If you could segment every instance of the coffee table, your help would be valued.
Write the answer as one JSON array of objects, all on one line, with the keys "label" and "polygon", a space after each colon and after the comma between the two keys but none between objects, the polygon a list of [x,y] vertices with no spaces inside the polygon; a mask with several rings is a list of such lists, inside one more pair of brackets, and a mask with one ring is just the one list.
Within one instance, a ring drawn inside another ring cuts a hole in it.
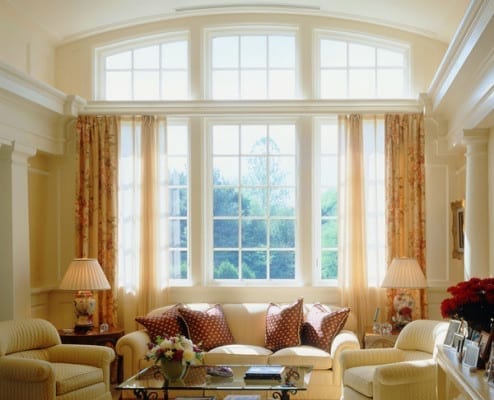
[{"label": "coffee table", "polygon": [[183,379],[175,382],[166,382],[158,367],[153,365],[141,371],[116,387],[119,391],[132,391],[137,399],[152,400],[159,398],[159,392],[163,391],[164,399],[168,400],[168,390],[195,391],[198,396],[207,397],[206,392],[211,391],[245,392],[260,391],[272,391],[273,398],[281,400],[289,400],[291,394],[306,390],[309,384],[312,367],[308,366],[287,366],[283,373],[281,381],[273,380],[244,380],[245,371],[252,365],[234,365],[222,366],[229,368],[233,374],[231,377],[225,377],[212,375],[214,366],[190,366]]}]

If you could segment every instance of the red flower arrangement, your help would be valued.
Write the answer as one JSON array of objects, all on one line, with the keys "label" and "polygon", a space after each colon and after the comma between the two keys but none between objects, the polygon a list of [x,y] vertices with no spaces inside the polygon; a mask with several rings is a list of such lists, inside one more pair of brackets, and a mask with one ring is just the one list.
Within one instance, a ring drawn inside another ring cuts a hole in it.
[{"label": "red flower arrangement", "polygon": [[441,304],[441,313],[444,318],[464,319],[473,329],[490,331],[491,320],[494,318],[494,278],[487,278],[483,279],[475,278],[471,278],[470,280],[458,283],[457,285],[449,287],[447,290],[453,297],[444,299]]}]

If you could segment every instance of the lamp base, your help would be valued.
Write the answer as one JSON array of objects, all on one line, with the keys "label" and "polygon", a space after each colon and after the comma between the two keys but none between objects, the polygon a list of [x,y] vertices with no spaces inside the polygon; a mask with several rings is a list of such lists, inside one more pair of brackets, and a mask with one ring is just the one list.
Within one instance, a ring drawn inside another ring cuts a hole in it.
[{"label": "lamp base", "polygon": [[394,312],[394,316],[392,317],[393,327],[398,330],[400,330],[407,324],[412,321],[412,313],[415,303],[414,299],[411,294],[405,291],[400,291],[402,292],[397,293],[393,300]]},{"label": "lamp base", "polygon": [[93,328],[93,315],[96,308],[96,300],[93,296],[93,293],[90,291],[78,291],[74,299],[74,304],[76,319],[75,327],[74,328],[74,332],[79,333],[86,333]]}]

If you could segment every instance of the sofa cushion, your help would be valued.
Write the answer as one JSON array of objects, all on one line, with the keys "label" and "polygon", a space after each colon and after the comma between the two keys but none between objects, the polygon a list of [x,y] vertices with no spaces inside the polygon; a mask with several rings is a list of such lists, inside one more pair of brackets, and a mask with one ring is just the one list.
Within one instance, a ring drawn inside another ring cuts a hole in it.
[{"label": "sofa cushion", "polygon": [[274,365],[310,365],[317,370],[327,370],[331,368],[332,364],[332,359],[329,353],[316,347],[302,345],[300,346],[283,348],[277,351],[269,357],[269,364]]},{"label": "sofa cushion", "polygon": [[247,364],[257,365],[268,364],[268,358],[273,353],[269,350],[263,347],[253,345],[235,344],[226,345],[217,347],[204,354],[204,364],[208,365],[212,365],[231,364],[229,365],[240,364],[244,365]]},{"label": "sofa cushion", "polygon": [[306,319],[302,326],[301,337],[302,344],[314,346],[326,351],[330,351],[331,344],[335,336],[341,331],[347,320],[350,310],[349,308],[343,308],[333,312],[321,304],[317,303],[312,306],[307,314]]},{"label": "sofa cushion", "polygon": [[75,390],[87,387],[91,385],[104,382],[103,377],[103,370],[97,367],[86,365],[63,363],[51,363],[54,370],[56,382],[56,391],[57,397]]},{"label": "sofa cushion", "polygon": [[266,319],[265,347],[273,351],[275,351],[287,347],[297,346],[301,344],[300,333],[303,316],[303,299],[299,298],[294,304],[281,306],[277,304],[270,303],[267,310]]},{"label": "sofa cushion", "polygon": [[376,365],[365,365],[367,366],[362,366],[350,368],[344,371],[344,375],[343,380],[345,382],[345,386],[347,386],[351,388],[355,391],[365,396],[372,398],[373,396],[373,379],[376,368]]},{"label": "sofa cushion", "polygon": [[204,351],[208,351],[216,347],[234,343],[234,339],[232,335],[220,304],[217,304],[204,311],[194,310],[184,307],[179,307],[179,315],[184,320],[187,330],[189,338]]},{"label": "sofa cushion", "polygon": [[145,327],[148,332],[151,341],[155,342],[157,336],[165,337],[168,336],[175,336],[179,334],[183,334],[183,327],[179,318],[179,314],[178,310],[181,304],[177,304],[163,312],[161,315],[157,315],[139,316],[135,318],[136,321]]}]

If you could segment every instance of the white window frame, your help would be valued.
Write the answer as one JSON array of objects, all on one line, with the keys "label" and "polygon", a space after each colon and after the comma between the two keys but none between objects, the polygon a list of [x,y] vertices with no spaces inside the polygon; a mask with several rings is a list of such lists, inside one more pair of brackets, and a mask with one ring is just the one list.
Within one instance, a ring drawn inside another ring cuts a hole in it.
[{"label": "white window frame", "polygon": [[[204,51],[204,64],[203,73],[204,89],[203,98],[208,99],[213,99],[213,87],[212,51],[212,42],[214,38],[225,36],[260,35],[268,36],[273,35],[289,35],[294,37],[295,46],[294,61],[294,100],[300,97],[300,37],[298,27],[293,25],[257,25],[247,24],[239,27],[209,27],[204,30],[204,41],[203,45]],[[253,99],[257,101],[276,101],[277,99],[268,98],[264,99]],[[245,101],[250,99],[241,99]]]},{"label": "white window frame", "polygon": [[[116,43],[95,48],[93,52],[93,83],[92,85],[93,91],[92,95],[95,100],[106,100],[106,94],[105,90],[106,86],[105,61],[106,57],[127,51],[131,51],[155,45],[160,45],[167,42],[179,41],[183,40],[187,41],[187,76],[188,84],[187,99],[190,100],[191,94],[191,43],[189,31],[174,31],[172,32],[142,37],[132,40],[120,41]],[[159,80],[161,81],[161,72]],[[130,71],[134,71],[133,67]],[[137,101],[135,100],[127,100],[130,101]]]},{"label": "white window frame", "polygon": [[[360,44],[373,47],[375,50],[380,49],[384,49],[396,52],[402,53],[404,57],[404,91],[403,96],[399,97],[405,99],[410,98],[411,80],[410,49],[410,45],[404,42],[400,42],[395,40],[391,41],[377,36],[354,34],[346,32],[329,30],[314,29],[312,40],[312,50],[314,63],[313,72],[313,92],[316,98],[322,99],[321,88],[321,70],[320,47],[321,40],[335,40],[347,42],[349,44]],[[347,95],[344,99],[352,100],[353,98],[348,96],[348,89],[349,81],[347,78]],[[376,74],[381,69],[376,66],[373,68]],[[376,96],[368,98],[370,100],[382,99]],[[376,78],[375,92],[377,96],[377,76]],[[352,68],[347,66],[347,72]]]}]

